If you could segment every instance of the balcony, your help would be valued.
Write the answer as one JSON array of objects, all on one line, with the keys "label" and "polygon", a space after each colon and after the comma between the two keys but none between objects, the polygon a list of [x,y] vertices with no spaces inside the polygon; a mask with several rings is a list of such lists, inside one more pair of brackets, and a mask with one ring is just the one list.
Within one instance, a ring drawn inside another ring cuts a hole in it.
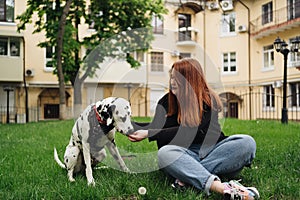
[{"label": "balcony", "polygon": [[179,46],[188,46],[192,47],[197,45],[197,35],[199,31],[196,29],[192,27],[183,27],[179,28],[176,34],[178,34],[177,39],[176,45]]},{"label": "balcony", "polygon": [[0,36],[0,83],[1,81],[10,82],[21,82],[23,79],[23,56],[22,51],[23,53],[21,38],[17,37]]},{"label": "balcony", "polygon": [[285,31],[285,30],[300,26],[300,5],[294,5],[292,6],[284,7],[280,9],[276,10],[271,13],[266,13],[255,19],[250,22],[250,31],[251,37],[255,39],[259,39],[266,36],[276,34],[276,33]]},{"label": "balcony", "polygon": [[300,61],[297,61],[293,60],[288,62],[288,67],[300,69]]}]

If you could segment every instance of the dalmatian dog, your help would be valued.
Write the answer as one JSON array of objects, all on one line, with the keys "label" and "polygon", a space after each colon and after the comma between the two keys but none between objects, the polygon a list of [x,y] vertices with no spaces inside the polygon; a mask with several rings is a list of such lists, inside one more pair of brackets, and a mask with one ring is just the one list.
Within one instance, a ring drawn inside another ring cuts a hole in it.
[{"label": "dalmatian dog", "polygon": [[54,159],[61,167],[67,169],[69,181],[75,181],[72,175],[85,169],[88,185],[94,186],[95,182],[92,173],[92,167],[103,160],[107,156],[104,147],[106,147],[120,166],[121,170],[128,172],[129,171],[119,153],[114,140],[116,130],[122,134],[127,135],[133,132],[133,127],[131,123],[131,108],[129,102],[123,98],[109,97],[88,106],[81,114],[74,124],[70,141],[66,148],[64,156],[64,164],[59,160],[56,149],[54,147]]},{"label": "dalmatian dog", "polygon": [[[73,177],[73,175],[84,171],[86,167],[86,166],[83,161],[83,154],[81,150],[80,150],[78,146],[72,144],[71,140],[70,142],[71,142],[66,148],[64,155],[64,163],[59,159],[58,154],[56,148],[54,148],[54,158],[55,160],[61,168],[66,169],[68,172],[68,177],[70,182],[74,182],[75,180]],[[91,155],[91,164],[92,168],[94,167],[106,157],[106,152],[104,148],[98,152],[98,157],[96,158]]]}]

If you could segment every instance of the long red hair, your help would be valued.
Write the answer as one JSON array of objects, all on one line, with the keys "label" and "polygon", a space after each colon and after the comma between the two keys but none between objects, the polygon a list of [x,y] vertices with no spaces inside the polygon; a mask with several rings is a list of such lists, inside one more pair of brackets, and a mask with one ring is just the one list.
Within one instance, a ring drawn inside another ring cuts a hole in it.
[{"label": "long red hair", "polygon": [[200,125],[202,120],[203,112],[205,112],[204,107],[204,103],[212,109],[220,111],[222,108],[222,104],[220,99],[218,95],[209,87],[207,82],[205,78],[203,70],[199,62],[195,59],[190,58],[186,58],[178,61],[173,64],[171,71],[176,70],[175,76],[173,78],[179,82],[179,92],[176,97],[172,92],[171,87],[169,90],[169,99],[168,116],[178,113],[178,122],[184,126],[195,127]]}]

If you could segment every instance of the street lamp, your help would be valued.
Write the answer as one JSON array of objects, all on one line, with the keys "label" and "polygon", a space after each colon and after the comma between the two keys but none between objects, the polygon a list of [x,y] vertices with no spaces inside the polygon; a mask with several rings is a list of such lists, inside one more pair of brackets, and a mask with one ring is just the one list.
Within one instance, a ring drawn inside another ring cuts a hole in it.
[{"label": "street lamp", "polygon": [[127,83],[123,86],[126,87],[127,87],[128,91],[128,100],[130,103],[130,93],[131,87],[132,89],[134,85],[131,83]]},{"label": "street lamp", "polygon": [[6,119],[6,123],[8,124],[10,122],[9,117],[9,93],[12,91],[14,91],[14,88],[9,86],[5,86],[4,88],[3,86],[3,90],[7,92],[7,107],[6,112],[7,110],[6,116],[7,114]]},{"label": "street lamp", "polygon": [[276,38],[274,42],[274,47],[276,51],[281,53],[284,57],[284,65],[283,84],[283,100],[282,115],[281,122],[286,124],[287,122],[288,124],[288,116],[287,112],[288,112],[286,104],[287,104],[287,62],[288,54],[291,52],[298,52],[300,40],[297,36],[292,42],[291,48],[289,50],[288,48],[288,44],[283,40],[282,40],[278,37]]}]

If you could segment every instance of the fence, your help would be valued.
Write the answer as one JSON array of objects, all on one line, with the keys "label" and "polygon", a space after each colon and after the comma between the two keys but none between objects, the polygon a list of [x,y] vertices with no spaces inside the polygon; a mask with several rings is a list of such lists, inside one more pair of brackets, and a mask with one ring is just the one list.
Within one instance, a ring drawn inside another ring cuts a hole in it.
[{"label": "fence", "polygon": [[[258,92],[256,93],[248,93],[240,94],[239,96],[241,100],[238,104],[238,114],[237,118],[242,119],[247,119],[255,120],[259,119],[276,120],[281,120],[282,114],[282,107],[283,97],[278,95],[274,95]],[[299,100],[294,103],[295,99],[291,100],[296,96],[287,96],[287,101],[288,119],[291,121],[300,121],[300,99],[299,94],[296,94]],[[266,99],[267,96],[270,99]]]},{"label": "fence", "polygon": [[[230,108],[230,103],[232,103],[231,99],[227,99],[227,101],[224,105],[224,117],[234,117],[239,119],[248,120],[256,120],[260,119],[273,120],[281,120],[282,104],[283,97],[282,96],[266,94],[266,93],[257,92],[255,93],[247,93],[239,94],[240,100],[236,100],[234,105],[236,105],[235,109]],[[300,121],[300,94],[296,94],[297,99],[295,104],[295,96],[287,96],[288,121]],[[132,102],[133,110],[135,116],[146,116],[144,115],[152,116],[154,111],[154,107],[149,109],[151,102],[147,100],[147,105],[144,100],[137,102]],[[26,123],[26,115],[25,108],[9,107],[9,123]],[[35,122],[39,121],[44,118],[38,107],[30,108],[28,110],[28,122]],[[7,123],[7,106],[0,106],[0,123]],[[68,118],[72,118],[73,114],[71,106],[67,110],[67,114]],[[265,100],[266,96],[270,97],[269,101]],[[228,112],[235,112],[236,114],[232,115]],[[146,107],[148,108],[146,112]]]},{"label": "fence", "polygon": [[[279,95],[273,95],[260,92],[245,93],[241,92],[238,96],[240,98],[234,100],[230,99],[225,100],[224,108],[224,112],[222,116],[227,117],[232,117],[244,120],[257,120],[261,119],[270,120],[276,120],[280,121],[282,116],[282,105],[283,97]],[[287,96],[287,101],[288,117],[289,121],[300,121],[300,94],[297,94],[293,96]],[[131,102],[132,107],[134,112],[133,112],[135,116],[145,116],[145,101],[141,101],[137,102]],[[153,107],[153,102],[147,101],[147,108],[148,106],[147,115],[151,117],[154,113],[154,109],[152,106],[149,110],[149,106],[152,105]],[[269,101],[265,99],[267,95],[270,98]],[[295,97],[297,97],[296,104],[291,102],[295,102]],[[236,106],[233,110],[230,106]],[[290,105],[295,104],[294,107]],[[233,113],[229,112],[235,112]]]},{"label": "fence", "polygon": [[[25,108],[14,107],[10,106],[8,110],[8,119],[9,123],[26,123],[26,112]],[[39,121],[39,112],[38,108],[29,108],[28,111],[28,121],[31,122],[35,122]],[[1,106],[0,104],[0,123],[7,123],[7,106]]]}]

